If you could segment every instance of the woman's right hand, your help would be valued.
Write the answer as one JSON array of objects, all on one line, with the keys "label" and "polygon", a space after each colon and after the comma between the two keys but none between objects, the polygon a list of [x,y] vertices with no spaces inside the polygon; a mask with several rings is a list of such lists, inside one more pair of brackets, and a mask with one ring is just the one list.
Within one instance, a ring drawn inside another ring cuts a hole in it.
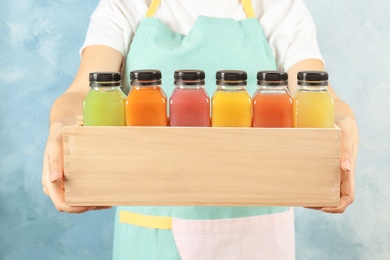
[{"label": "woman's right hand", "polygon": [[62,124],[53,124],[50,128],[50,132],[44,154],[43,170],[42,175],[42,180],[43,190],[45,194],[49,196],[57,210],[61,212],[76,213],[81,213],[92,210],[111,208],[109,207],[92,207],[70,206],[66,205],[65,201],[64,190],[64,176],[63,153],[63,139]]}]

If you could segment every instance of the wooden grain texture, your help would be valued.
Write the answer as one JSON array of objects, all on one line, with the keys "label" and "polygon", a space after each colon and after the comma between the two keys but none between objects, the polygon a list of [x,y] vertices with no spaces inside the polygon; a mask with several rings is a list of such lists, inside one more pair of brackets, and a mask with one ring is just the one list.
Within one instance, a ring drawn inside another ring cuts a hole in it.
[{"label": "wooden grain texture", "polygon": [[159,127],[91,127],[75,126],[64,128],[65,199],[67,204],[74,205],[233,205],[335,206],[339,203],[340,129],[287,129],[265,128],[211,128]]}]

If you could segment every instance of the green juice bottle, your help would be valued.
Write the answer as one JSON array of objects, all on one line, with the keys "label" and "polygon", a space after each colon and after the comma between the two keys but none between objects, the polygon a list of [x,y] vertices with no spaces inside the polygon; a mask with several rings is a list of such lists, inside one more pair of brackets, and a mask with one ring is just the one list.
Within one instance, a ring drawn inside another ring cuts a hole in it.
[{"label": "green juice bottle", "polygon": [[89,79],[91,88],[83,103],[83,118],[85,126],[125,126],[126,124],[125,109],[126,97],[121,88],[121,74],[116,72],[94,72],[89,74]]}]

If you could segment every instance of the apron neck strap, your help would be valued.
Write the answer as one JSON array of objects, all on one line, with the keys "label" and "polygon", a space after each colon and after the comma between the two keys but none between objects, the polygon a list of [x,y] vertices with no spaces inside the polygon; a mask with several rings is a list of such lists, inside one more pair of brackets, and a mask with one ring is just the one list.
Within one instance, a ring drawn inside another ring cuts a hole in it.
[{"label": "apron neck strap", "polygon": [[154,16],[159,6],[160,2],[160,0],[152,0],[152,1],[147,11],[145,16],[148,17],[146,18],[152,17]]},{"label": "apron neck strap", "polygon": [[255,16],[255,15],[251,1],[252,0],[241,0],[241,2],[243,6],[244,11],[248,19],[249,18],[254,18]]},{"label": "apron neck strap", "polygon": [[[251,0],[241,0],[245,14],[246,14],[247,18],[254,18],[255,16]],[[153,17],[155,14],[159,6],[160,2],[160,0],[152,0],[152,1],[147,11],[145,16],[148,17]]]}]

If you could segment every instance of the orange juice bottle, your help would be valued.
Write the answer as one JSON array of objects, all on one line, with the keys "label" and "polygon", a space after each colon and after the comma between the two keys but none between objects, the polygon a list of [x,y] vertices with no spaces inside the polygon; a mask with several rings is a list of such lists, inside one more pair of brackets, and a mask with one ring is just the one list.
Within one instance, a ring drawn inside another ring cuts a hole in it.
[{"label": "orange juice bottle", "polygon": [[252,99],[253,105],[253,127],[292,127],[292,99],[287,87],[288,73],[281,71],[259,71],[257,74],[257,80],[258,87]]},{"label": "orange juice bottle", "polygon": [[131,88],[126,101],[126,124],[129,126],[167,126],[167,99],[165,94],[161,87],[161,72],[158,70],[136,70],[130,72]]},{"label": "orange juice bottle", "polygon": [[223,70],[221,71],[217,71],[216,75],[217,83],[217,88],[212,97],[212,107],[211,111],[212,117],[212,127],[251,127],[252,123],[252,103],[251,98],[246,89],[247,79],[247,74],[245,71]]},{"label": "orange juice bottle", "polygon": [[335,114],[334,102],[327,88],[328,86],[328,73],[321,71],[303,71],[298,73],[297,77],[298,81],[298,88],[293,99],[293,127],[320,128],[334,128],[334,112]]}]

